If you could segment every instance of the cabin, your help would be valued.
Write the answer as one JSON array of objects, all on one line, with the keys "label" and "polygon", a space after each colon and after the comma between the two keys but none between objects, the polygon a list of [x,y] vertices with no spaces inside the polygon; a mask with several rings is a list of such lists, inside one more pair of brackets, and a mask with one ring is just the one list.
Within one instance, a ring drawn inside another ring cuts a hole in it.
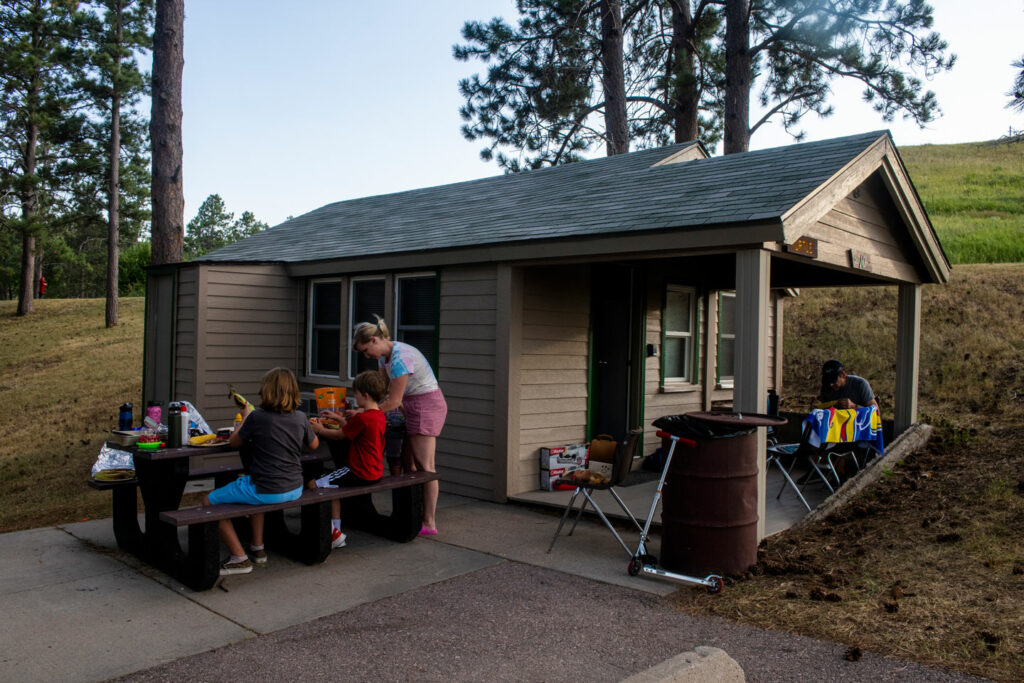
[{"label": "cabin", "polygon": [[[148,277],[143,400],[190,400],[213,425],[229,424],[236,410],[227,397],[227,383],[252,396],[264,371],[277,365],[292,368],[306,391],[318,386],[347,386],[368,363],[349,347],[353,324],[382,314],[395,338],[418,347],[430,360],[449,404],[448,420],[436,448],[443,491],[500,502],[539,487],[539,448],[582,442],[601,432],[621,438],[632,428],[643,427],[646,454],[659,447],[651,422],[660,416],[706,409],[727,400],[740,412],[765,412],[768,389],[782,391],[784,302],[798,287],[898,286],[897,374],[893,427],[898,434],[916,422],[921,285],[947,282],[951,268],[889,133],[882,131],[713,158],[697,143],[685,143],[539,170],[329,204],[190,262],[151,268]],[[765,496],[762,459],[761,511]]]}]

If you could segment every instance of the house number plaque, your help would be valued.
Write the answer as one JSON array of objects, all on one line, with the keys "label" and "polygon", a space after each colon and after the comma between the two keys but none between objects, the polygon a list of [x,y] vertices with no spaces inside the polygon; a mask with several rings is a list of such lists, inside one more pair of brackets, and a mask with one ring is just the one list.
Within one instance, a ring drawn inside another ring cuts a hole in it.
[{"label": "house number plaque", "polygon": [[812,258],[817,258],[818,254],[818,241],[814,238],[804,236],[799,238],[791,244],[785,245],[786,251],[790,253],[794,253],[806,256]]}]

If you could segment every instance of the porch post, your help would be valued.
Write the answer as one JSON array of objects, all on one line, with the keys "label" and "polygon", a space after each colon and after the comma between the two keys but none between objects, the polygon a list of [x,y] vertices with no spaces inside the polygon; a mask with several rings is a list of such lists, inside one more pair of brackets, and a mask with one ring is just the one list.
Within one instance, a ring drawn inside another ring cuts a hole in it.
[{"label": "porch post", "polygon": [[492,500],[499,503],[506,503],[509,490],[509,482],[516,482],[519,475],[520,390],[521,384],[520,367],[523,296],[523,271],[503,263],[497,265],[496,280],[495,368],[494,377],[494,414],[493,489]]},{"label": "porch post", "polygon": [[894,421],[894,437],[904,432],[917,421],[919,366],[920,330],[921,286],[917,284],[900,284],[898,293],[897,347],[896,362]]},{"label": "porch post", "polygon": [[[736,252],[736,338],[734,372],[734,410],[743,413],[764,413],[767,393],[768,331],[768,311],[770,284],[770,253],[762,249],[751,249]],[[758,455],[758,512],[757,535],[759,540],[764,537],[765,527],[766,465],[766,429],[760,428],[756,430]]]}]

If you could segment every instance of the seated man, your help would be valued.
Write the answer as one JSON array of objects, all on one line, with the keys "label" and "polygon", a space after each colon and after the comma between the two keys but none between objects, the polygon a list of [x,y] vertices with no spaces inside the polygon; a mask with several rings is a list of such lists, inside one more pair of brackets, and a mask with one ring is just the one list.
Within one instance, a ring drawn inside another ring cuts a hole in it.
[{"label": "seated man", "polygon": [[[873,406],[880,410],[869,383],[861,377],[847,373],[842,362],[833,359],[825,362],[822,368],[822,384],[817,407],[822,408],[834,407],[838,409],[854,409]],[[838,476],[844,479],[849,475],[849,463],[843,458],[834,464]]]},{"label": "seated man", "polygon": [[855,375],[847,374],[842,363],[837,360],[829,360],[822,366],[822,384],[819,396],[819,407],[834,407],[838,409],[853,409],[871,406],[879,407],[869,383],[864,379]]}]

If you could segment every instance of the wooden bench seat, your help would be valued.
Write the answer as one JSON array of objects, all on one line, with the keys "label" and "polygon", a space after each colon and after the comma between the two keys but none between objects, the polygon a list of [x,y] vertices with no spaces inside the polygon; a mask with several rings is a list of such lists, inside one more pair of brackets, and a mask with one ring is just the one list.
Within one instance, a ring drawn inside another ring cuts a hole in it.
[{"label": "wooden bench seat", "polygon": [[337,499],[351,498],[381,492],[428,482],[439,478],[436,473],[426,472],[416,472],[387,477],[374,484],[358,487],[349,487],[306,489],[300,498],[287,502],[261,505],[233,504],[229,503],[216,505],[188,507],[159,513],[161,520],[179,527],[247,516],[254,514],[305,506]]},{"label": "wooden bench seat", "polygon": [[[374,484],[360,487],[305,490],[300,498],[288,502],[263,505],[225,504],[160,511],[159,522],[173,528],[188,528],[188,546],[185,552],[178,551],[179,565],[173,570],[173,575],[194,590],[206,590],[213,587],[219,579],[220,554],[219,521],[227,519],[240,520],[255,513],[266,513],[264,525],[264,541],[268,550],[310,565],[325,561],[331,551],[331,500],[342,500],[342,517],[346,528],[359,529],[399,542],[407,542],[415,539],[421,529],[423,509],[423,484],[440,478],[435,472],[417,472],[387,477]],[[372,499],[372,493],[391,491],[391,514],[386,516],[377,512]],[[285,509],[300,509],[298,533],[289,529],[283,515]],[[248,533],[248,525],[235,523],[243,536]]]}]

